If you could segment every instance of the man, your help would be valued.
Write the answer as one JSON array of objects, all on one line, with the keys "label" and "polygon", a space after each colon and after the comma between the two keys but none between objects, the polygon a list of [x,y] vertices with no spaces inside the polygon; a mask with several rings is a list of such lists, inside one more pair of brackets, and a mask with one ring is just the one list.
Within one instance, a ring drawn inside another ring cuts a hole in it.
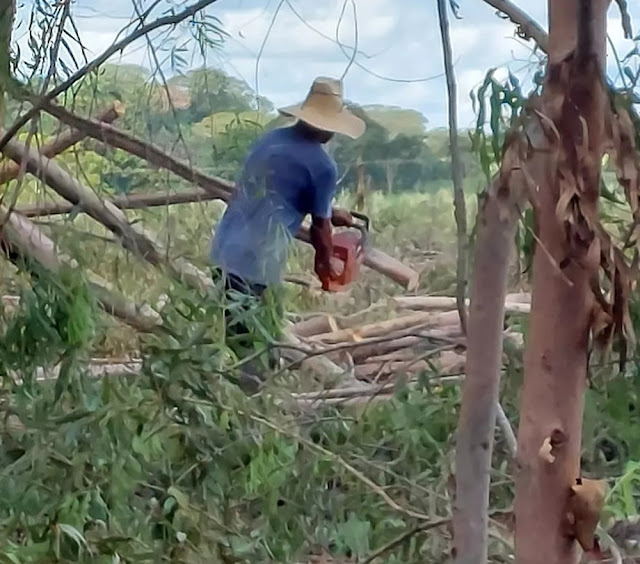
[{"label": "man", "polygon": [[[336,191],[337,171],[336,164],[323,147],[337,132],[357,139],[365,130],[364,122],[345,108],[341,81],[320,76],[314,82],[303,104],[280,109],[279,113],[298,119],[294,125],[270,131],[257,140],[246,159],[237,184],[237,190],[216,230],[211,249],[211,261],[218,266],[225,278],[225,286],[229,293],[238,292],[246,296],[261,297],[267,288],[281,282],[290,242],[299,230],[305,217],[311,215],[310,239],[315,251],[314,270],[319,277],[335,277],[331,267],[331,226],[350,226],[352,220],[349,213],[341,210],[332,211],[332,201]],[[249,332],[241,321],[234,321],[232,313],[227,309],[226,317],[228,334],[240,336]],[[251,345],[246,338],[243,345]]]}]

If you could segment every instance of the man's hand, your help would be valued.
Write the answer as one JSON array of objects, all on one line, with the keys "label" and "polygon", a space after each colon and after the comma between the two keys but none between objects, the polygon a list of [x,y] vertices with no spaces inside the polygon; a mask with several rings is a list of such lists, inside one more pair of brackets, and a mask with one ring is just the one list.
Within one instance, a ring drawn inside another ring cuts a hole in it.
[{"label": "man's hand", "polygon": [[329,280],[335,280],[338,276],[331,266],[331,258],[333,253],[331,235],[332,237],[331,220],[324,218],[319,218],[313,217],[310,232],[311,242],[315,250],[314,271],[323,284],[323,289],[328,289],[325,287]]},{"label": "man's hand", "polygon": [[331,223],[337,227],[351,227],[353,224],[353,217],[348,211],[340,209],[335,209],[332,213]]}]

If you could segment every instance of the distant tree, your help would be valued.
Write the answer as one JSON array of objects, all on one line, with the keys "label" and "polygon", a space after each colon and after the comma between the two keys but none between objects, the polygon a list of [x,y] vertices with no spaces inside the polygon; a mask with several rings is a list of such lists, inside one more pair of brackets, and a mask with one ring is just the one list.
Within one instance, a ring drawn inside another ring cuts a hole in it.
[{"label": "distant tree", "polygon": [[387,192],[414,189],[421,181],[425,182],[433,179],[435,174],[437,178],[446,178],[448,174],[447,162],[440,165],[426,144],[424,135],[391,134],[385,127],[371,117],[364,108],[351,104],[349,108],[366,122],[367,128],[363,136],[356,140],[343,137],[336,137],[331,151],[338,164],[344,186],[353,186],[356,181],[356,163],[362,162],[366,176],[371,178],[372,188],[384,187]]},{"label": "distant tree", "polygon": [[261,96],[257,97],[255,93],[245,81],[229,75],[220,69],[198,69],[189,72],[184,75],[173,78],[169,81],[170,85],[183,87],[189,91],[191,99],[190,107],[185,110],[186,120],[192,123],[201,121],[208,115],[221,111],[240,112],[258,109],[267,113],[273,111],[273,104],[267,99]]},{"label": "distant tree", "polygon": [[403,108],[397,106],[377,105],[364,105],[363,109],[371,120],[375,121],[384,127],[389,133],[391,137],[402,134],[410,136],[422,136],[426,133],[427,119],[423,114],[416,110]]}]

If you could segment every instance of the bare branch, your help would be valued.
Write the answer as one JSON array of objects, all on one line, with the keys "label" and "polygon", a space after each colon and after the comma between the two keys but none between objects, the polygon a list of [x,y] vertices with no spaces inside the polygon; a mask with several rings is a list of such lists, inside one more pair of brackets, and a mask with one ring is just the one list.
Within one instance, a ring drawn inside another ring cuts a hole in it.
[{"label": "bare branch", "polygon": [[548,47],[548,34],[543,27],[524,11],[509,0],[483,0],[488,4],[503,14],[518,27],[518,34],[525,39],[533,39],[534,41],[543,52],[547,53]]},{"label": "bare branch", "polygon": [[618,5],[621,15],[622,25],[625,39],[633,39],[633,31],[631,19],[628,9],[627,0],[615,0]]},{"label": "bare branch", "polygon": [[438,0],[437,4],[447,87],[448,102],[449,137],[451,156],[451,169],[454,197],[454,213],[457,232],[456,301],[463,333],[466,334],[467,326],[467,312],[465,303],[467,279],[467,221],[465,197],[464,198],[462,163],[458,140],[457,107],[457,87],[454,69],[446,0]]}]

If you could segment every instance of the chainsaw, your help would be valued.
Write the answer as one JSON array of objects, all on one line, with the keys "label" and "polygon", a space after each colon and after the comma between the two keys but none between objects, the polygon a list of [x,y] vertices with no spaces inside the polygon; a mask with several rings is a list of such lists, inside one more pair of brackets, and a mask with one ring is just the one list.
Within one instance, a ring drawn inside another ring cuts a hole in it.
[{"label": "chainsaw", "polygon": [[339,275],[335,280],[328,277],[321,279],[323,291],[336,292],[344,291],[358,276],[368,244],[369,229],[370,221],[366,215],[355,212],[350,212],[353,218],[359,220],[359,223],[353,222],[349,230],[336,233],[332,236],[332,256],[331,261],[332,269]]}]

